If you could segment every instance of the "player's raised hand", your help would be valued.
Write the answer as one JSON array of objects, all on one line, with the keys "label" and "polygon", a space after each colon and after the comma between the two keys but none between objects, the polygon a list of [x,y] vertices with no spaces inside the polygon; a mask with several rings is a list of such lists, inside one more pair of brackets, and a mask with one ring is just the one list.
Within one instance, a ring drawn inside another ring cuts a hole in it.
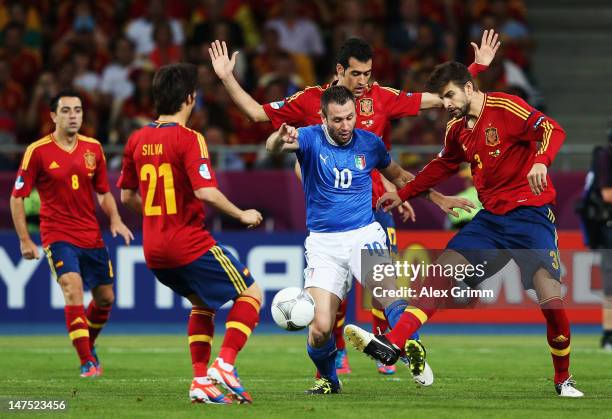
[{"label": "player's raised hand", "polygon": [[386,192],[379,198],[376,205],[376,209],[379,210],[382,208],[384,212],[388,212],[397,207],[398,207],[403,203],[397,192]]},{"label": "player's raised hand", "polygon": [[30,238],[27,239],[20,242],[20,249],[23,257],[28,260],[35,259],[39,259],[40,257],[38,247]]},{"label": "player's raised hand", "polygon": [[111,221],[110,230],[113,237],[120,235],[124,240],[126,245],[130,244],[131,240],[134,240],[134,236],[127,226],[120,219],[118,220]]},{"label": "player's raised hand", "polygon": [[210,44],[210,48],[208,49],[214,71],[221,80],[231,76],[236,63],[236,57],[239,52],[237,51],[233,52],[230,59],[225,41],[221,42],[216,40]]},{"label": "player's raised hand", "polygon": [[295,127],[288,125],[284,122],[279,129],[279,136],[281,140],[285,143],[292,144],[296,142],[297,140],[298,135],[298,131]]},{"label": "player's raised hand", "polygon": [[480,48],[475,42],[470,42],[474,50],[475,58],[475,63],[484,65],[488,66],[492,62],[495,55],[501,44],[498,40],[499,33],[498,35],[493,29],[488,30],[483,31]]},{"label": "player's raised hand", "polygon": [[248,229],[258,226],[262,222],[263,218],[260,212],[254,209],[249,209],[243,211],[239,219],[241,223],[246,225]]},{"label": "player's raised hand", "polygon": [[402,221],[406,223],[409,219],[413,222],[417,221],[416,220],[416,217],[415,212],[413,208],[410,204],[410,203],[406,201],[401,204],[401,205],[397,207],[398,212],[401,216]]},{"label": "player's raised hand", "polygon": [[458,217],[460,215],[453,209],[459,208],[464,210],[469,213],[471,213],[471,210],[476,208],[475,204],[469,200],[461,197],[455,196],[447,196],[440,194],[432,195],[434,194],[430,195],[432,202],[439,206],[440,209],[447,214],[453,215],[454,217]]},{"label": "player's raised hand", "polygon": [[535,195],[539,195],[546,190],[547,186],[547,168],[545,164],[541,163],[535,163],[528,174],[527,177],[531,190]]}]

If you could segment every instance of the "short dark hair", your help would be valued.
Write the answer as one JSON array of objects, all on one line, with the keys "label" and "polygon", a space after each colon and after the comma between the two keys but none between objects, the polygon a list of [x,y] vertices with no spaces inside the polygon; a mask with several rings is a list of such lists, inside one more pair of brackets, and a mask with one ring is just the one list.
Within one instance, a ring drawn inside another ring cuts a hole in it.
[{"label": "short dark hair", "polygon": [[350,38],[344,42],[339,51],[336,62],[340,64],[344,68],[348,68],[350,57],[354,58],[358,61],[364,63],[372,59],[373,55],[371,46],[365,41],[359,38]]},{"label": "short dark hair", "polygon": [[57,112],[57,108],[60,100],[63,97],[77,97],[81,102],[82,105],[83,103],[83,99],[81,94],[75,90],[62,90],[57,94],[50,99],[49,104],[51,112]]},{"label": "short dark hair", "polygon": [[335,103],[341,105],[343,105],[349,101],[355,102],[355,98],[352,92],[347,88],[343,86],[336,85],[330,87],[324,91],[321,97],[321,110],[324,116],[327,116],[328,105],[331,103]]},{"label": "short dark hair", "polygon": [[152,84],[152,93],[156,110],[159,115],[173,115],[180,111],[182,104],[187,101],[188,96],[194,93],[197,87],[198,80],[197,67],[190,63],[180,63],[163,66],[159,69],[154,76]]},{"label": "short dark hair", "polygon": [[426,82],[426,91],[434,93],[439,93],[448,83],[452,82],[462,88],[467,82],[471,82],[474,86],[474,90],[478,90],[468,69],[464,64],[457,62],[446,62],[436,66]]}]

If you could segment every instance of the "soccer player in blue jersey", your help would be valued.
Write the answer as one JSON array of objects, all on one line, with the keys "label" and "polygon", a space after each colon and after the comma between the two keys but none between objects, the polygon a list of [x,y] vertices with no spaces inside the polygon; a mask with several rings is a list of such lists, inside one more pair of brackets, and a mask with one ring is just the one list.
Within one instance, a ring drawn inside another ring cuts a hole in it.
[{"label": "soccer player in blue jersey", "polygon": [[[341,384],[337,376],[335,365],[336,344],[332,332],[338,307],[350,289],[352,276],[362,282],[361,251],[365,249],[380,249],[388,256],[386,235],[379,223],[375,221],[370,202],[372,190],[371,171],[377,169],[386,178],[400,188],[415,177],[392,160],[381,139],[373,133],[355,128],[356,114],[355,98],[348,88],[341,86],[331,86],[321,96],[321,112],[322,124],[297,129],[285,124],[268,138],[266,147],[269,152],[295,152],[300,163],[305,194],[309,235],[305,242],[307,265],[305,272],[305,286],[315,301],[315,317],[309,328],[307,350],[321,377],[306,394],[328,394],[341,392]],[[459,207],[467,210],[473,204],[463,198],[447,197],[431,191],[429,197],[446,212],[453,212],[453,208]],[[380,299],[379,303],[385,307],[394,301]]]}]

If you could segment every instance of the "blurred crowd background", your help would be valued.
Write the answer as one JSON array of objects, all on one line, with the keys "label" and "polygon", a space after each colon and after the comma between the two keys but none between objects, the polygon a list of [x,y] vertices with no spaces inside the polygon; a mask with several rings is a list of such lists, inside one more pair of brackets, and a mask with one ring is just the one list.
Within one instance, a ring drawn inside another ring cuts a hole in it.
[{"label": "blurred crowd background", "polygon": [[[448,60],[457,60],[469,64],[473,61],[472,41],[479,43],[483,29],[492,28],[501,35],[502,47],[489,70],[481,74],[478,81],[481,89],[512,92],[543,109],[544,104],[536,88],[531,66],[534,45],[526,19],[528,11],[523,0],[311,0],[95,0],[21,0],[0,2],[0,144],[27,144],[53,131],[53,124],[49,116],[48,99],[61,89],[74,88],[83,94],[85,114],[82,134],[97,138],[111,150],[120,150],[132,131],[155,118],[151,93],[151,82],[155,70],[165,64],[187,60],[199,66],[199,87],[197,104],[189,126],[203,133],[210,145],[261,145],[272,129],[270,124],[252,123],[234,106],[211,68],[208,47],[214,39],[227,41],[230,51],[240,50],[235,73],[241,84],[261,103],[279,100],[307,86],[329,82],[333,79],[336,52],[345,39],[354,36],[363,37],[374,49],[373,81],[407,91],[422,91],[428,75],[436,64]],[[440,145],[448,115],[441,111],[427,111],[418,118],[405,118],[394,125],[392,143],[406,145]],[[286,165],[286,161],[262,158],[260,153],[224,153],[224,169],[243,170]],[[1,154],[0,169],[13,170],[18,165],[20,152]],[[405,167],[420,165],[423,156],[407,153],[400,157]],[[111,151],[109,161],[111,168],[119,167],[120,157]]]}]

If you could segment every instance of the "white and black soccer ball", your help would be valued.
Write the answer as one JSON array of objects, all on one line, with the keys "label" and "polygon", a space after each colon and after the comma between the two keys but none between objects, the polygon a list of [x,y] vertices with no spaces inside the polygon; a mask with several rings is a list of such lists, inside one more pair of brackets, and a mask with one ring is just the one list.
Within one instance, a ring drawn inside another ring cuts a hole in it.
[{"label": "white and black soccer ball", "polygon": [[306,327],[312,322],[314,315],[315,304],[311,295],[304,289],[297,287],[289,287],[281,290],[274,296],[271,306],[271,310],[272,316],[277,325],[282,328],[289,331],[295,331],[300,330]]}]

